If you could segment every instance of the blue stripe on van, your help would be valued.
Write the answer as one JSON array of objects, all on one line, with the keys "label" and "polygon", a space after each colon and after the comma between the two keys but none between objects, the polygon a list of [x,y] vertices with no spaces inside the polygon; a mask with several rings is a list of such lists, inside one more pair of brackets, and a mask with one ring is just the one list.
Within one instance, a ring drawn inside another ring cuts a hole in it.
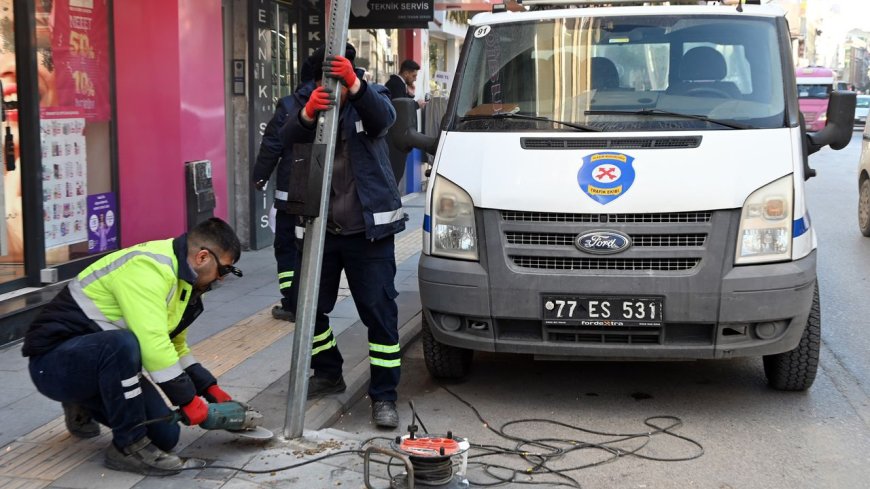
[{"label": "blue stripe on van", "polygon": [[423,230],[426,232],[431,232],[431,216],[429,215],[424,215],[423,224]]},{"label": "blue stripe on van", "polygon": [[809,216],[807,215],[793,222],[793,237],[796,238],[802,235],[808,231],[810,227],[809,220]]}]

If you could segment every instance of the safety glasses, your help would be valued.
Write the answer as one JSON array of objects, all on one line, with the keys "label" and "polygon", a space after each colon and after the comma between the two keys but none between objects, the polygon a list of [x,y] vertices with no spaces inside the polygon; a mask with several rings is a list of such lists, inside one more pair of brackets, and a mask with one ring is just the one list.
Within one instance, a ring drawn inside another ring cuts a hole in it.
[{"label": "safety glasses", "polygon": [[218,274],[220,278],[222,278],[231,273],[238,277],[243,277],[243,272],[239,269],[232,265],[227,265],[221,264],[220,260],[218,256],[215,252],[210,249],[206,247],[201,247],[201,249],[209,252],[213,257],[217,266]]}]

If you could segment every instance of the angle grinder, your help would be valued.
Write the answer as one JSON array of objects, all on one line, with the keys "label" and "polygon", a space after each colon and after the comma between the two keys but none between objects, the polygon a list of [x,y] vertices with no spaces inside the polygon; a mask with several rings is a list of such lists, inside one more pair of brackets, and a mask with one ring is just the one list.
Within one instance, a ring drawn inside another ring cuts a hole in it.
[{"label": "angle grinder", "polygon": [[[208,403],[208,412],[206,420],[198,425],[202,428],[208,430],[225,430],[234,434],[249,438],[261,440],[268,440],[274,436],[272,432],[260,426],[263,419],[262,414],[250,408],[247,404],[236,401],[229,401],[221,403]],[[171,415],[146,421],[143,425],[161,422],[184,422],[184,417],[180,411],[175,411]]]}]

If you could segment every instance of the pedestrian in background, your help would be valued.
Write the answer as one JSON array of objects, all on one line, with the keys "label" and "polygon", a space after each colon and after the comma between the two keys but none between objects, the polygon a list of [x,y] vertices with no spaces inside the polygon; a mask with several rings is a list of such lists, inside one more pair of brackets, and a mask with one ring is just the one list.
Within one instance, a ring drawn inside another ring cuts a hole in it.
[{"label": "pedestrian in background", "polygon": [[[391,75],[385,85],[390,90],[390,99],[403,98],[416,98],[416,82],[420,68],[419,64],[413,60],[407,59],[401,63],[399,73]],[[428,101],[424,98],[416,100],[418,108],[421,109],[425,107]]]},{"label": "pedestrian in background", "polygon": [[[368,329],[370,372],[369,395],[372,401],[372,418],[379,427],[394,428],[399,425],[396,404],[400,370],[397,297],[394,281],[396,271],[394,235],[405,228],[401,200],[388,158],[386,136],[396,117],[387,88],[361,80],[348,55],[352,52],[349,48],[345,55],[315,61],[315,82],[304,86],[293,95],[295,100],[282,131],[285,145],[298,147],[312,142],[315,138],[317,113],[338,105],[339,120],[328,210],[321,276],[316,313],[311,365],[314,371],[308,385],[309,400],[346,390],[342,372],[343,360],[327,317],[336,303],[341,276],[344,270],[359,316]],[[324,75],[340,80],[338,95],[330,91],[321,84]],[[293,170],[291,179],[304,173]]]},{"label": "pedestrian in background", "polygon": [[150,475],[168,475],[178,473],[183,467],[182,459],[169,451],[178,443],[180,428],[176,423],[160,422],[143,425],[146,421],[171,416],[172,412],[152,383],[142,374],[143,368],[173,404],[180,407],[185,423],[196,426],[206,420],[209,406],[200,396],[211,402],[226,402],[232,398],[218,386],[215,377],[194,358],[186,341],[187,328],[203,310],[201,295],[230,273],[240,277],[243,273],[233,265],[239,259],[241,247],[236,234],[226,222],[212,217],[177,238],[147,242],[106,255],[78,274],[35,318],[25,335],[22,354],[29,359],[29,375],[40,393],[62,403],[67,430],[79,438],[90,438],[100,435],[99,423],[111,427],[113,439],[106,452],[105,463],[108,468]]}]

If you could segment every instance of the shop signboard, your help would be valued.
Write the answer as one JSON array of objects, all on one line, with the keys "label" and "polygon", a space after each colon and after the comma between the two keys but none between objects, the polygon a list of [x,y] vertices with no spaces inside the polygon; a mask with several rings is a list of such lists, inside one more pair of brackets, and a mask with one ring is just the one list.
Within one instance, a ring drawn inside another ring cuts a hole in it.
[{"label": "shop signboard", "polygon": [[[255,162],[266,126],[274,113],[275,102],[272,91],[273,68],[272,63],[272,33],[273,15],[269,0],[255,0],[250,3],[251,7],[250,25],[254,28],[254,42],[250,44],[251,48],[250,76],[251,86],[249,92],[251,123],[254,128],[251,132],[250,149],[250,161]],[[268,225],[268,216],[273,203],[274,177],[262,192],[251,186],[251,248],[259,249],[272,245],[274,237]]]},{"label": "shop signboard", "polygon": [[434,0],[351,0],[351,15],[349,23],[349,29],[388,28],[420,28],[424,29],[428,27],[428,23],[434,19]]}]

